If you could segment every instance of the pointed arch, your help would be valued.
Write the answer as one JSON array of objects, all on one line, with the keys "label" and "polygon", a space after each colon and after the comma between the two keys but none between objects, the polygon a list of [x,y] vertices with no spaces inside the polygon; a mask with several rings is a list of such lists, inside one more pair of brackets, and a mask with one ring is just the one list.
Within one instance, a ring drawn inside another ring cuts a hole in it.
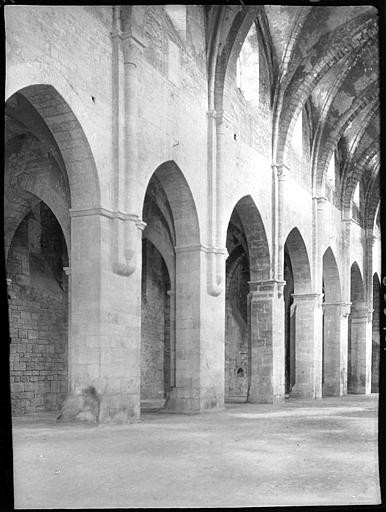
[{"label": "pointed arch", "polygon": [[324,292],[322,334],[322,392],[323,396],[339,396],[343,393],[344,385],[342,377],[342,369],[344,372],[344,363],[342,358],[341,337],[341,289],[339,273],[337,263],[331,247],[328,247],[324,253],[322,261],[323,273],[323,290]]},{"label": "pointed arch", "polygon": [[264,224],[260,213],[254,201],[250,195],[246,195],[239,200],[234,207],[233,212],[236,211],[240,218],[244,232],[246,237],[251,275],[251,280],[268,280],[270,277],[270,254],[268,241]]},{"label": "pointed arch", "polygon": [[19,90],[7,99],[7,103],[17,105],[19,94],[28,101],[41,117],[54,139],[64,163],[69,183],[72,209],[89,208],[100,206],[100,186],[95,161],[88,141],[81,125],[70,106],[59,92],[52,85],[42,83],[29,85]]},{"label": "pointed arch", "polygon": [[350,277],[350,290],[351,302],[354,304],[359,302],[363,302],[365,297],[364,290],[364,285],[361,271],[357,262],[355,260],[351,266]]},{"label": "pointed arch", "polygon": [[311,270],[306,246],[303,238],[298,228],[294,227],[289,233],[286,239],[285,244],[291,263],[294,281],[294,294],[310,293],[312,288],[311,275]]},{"label": "pointed arch", "polygon": [[339,302],[341,299],[341,286],[339,272],[337,262],[331,247],[328,247],[323,255],[323,270],[324,292],[324,296],[325,302],[331,303],[335,302]]},{"label": "pointed arch", "polygon": [[153,176],[158,180],[165,193],[171,209],[175,231],[177,246],[188,246],[200,243],[200,233],[198,216],[196,207],[190,187],[183,173],[174,161],[170,160],[163,163],[156,169],[150,178],[149,183]]}]

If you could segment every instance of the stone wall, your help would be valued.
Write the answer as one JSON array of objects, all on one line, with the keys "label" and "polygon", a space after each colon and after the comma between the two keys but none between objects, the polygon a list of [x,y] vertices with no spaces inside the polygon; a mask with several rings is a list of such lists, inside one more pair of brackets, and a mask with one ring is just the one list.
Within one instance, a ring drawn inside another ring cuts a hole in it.
[{"label": "stone wall", "polygon": [[227,287],[226,308],[225,316],[226,320],[225,331],[225,397],[229,399],[236,398],[247,398],[248,388],[248,376],[249,370],[248,366],[249,346],[249,335],[248,324],[247,303],[249,272],[248,262],[245,255],[232,273]]},{"label": "stone wall", "polygon": [[9,315],[11,340],[10,353],[10,366],[12,409],[13,414],[19,414],[50,410],[59,410],[67,390],[67,286],[64,273],[62,269],[67,257],[65,253],[64,240],[58,224],[49,209],[41,202],[40,205],[23,220],[16,233],[9,252],[7,268],[7,278],[11,280],[8,290],[9,298]]},{"label": "stone wall", "polygon": [[143,240],[142,298],[141,344],[141,399],[148,399],[165,398],[170,386],[169,382],[170,356],[170,312],[169,297],[166,292],[170,289],[169,279],[164,261],[156,248],[147,240]]},{"label": "stone wall", "polygon": [[379,392],[379,375],[380,353],[380,284],[377,276],[374,274],[373,281],[373,305],[372,328],[372,358],[371,377],[372,375],[371,384],[371,392]]},{"label": "stone wall", "polygon": [[[173,408],[194,409],[223,406],[225,351],[227,393],[244,394],[246,380],[256,374],[255,401],[284,395],[284,335],[280,329],[284,319],[281,292],[283,242],[295,228],[302,240],[302,254],[297,257],[296,238],[290,255],[296,292],[320,294],[322,254],[330,246],[337,260],[342,285],[342,299],[349,303],[349,265],[356,259],[363,276],[366,274],[362,226],[353,221],[350,234],[335,199],[330,196],[323,211],[319,187],[311,190],[311,176],[318,177],[333,145],[329,134],[342,129],[334,113],[322,134],[319,153],[310,161],[310,136],[322,125],[312,109],[319,92],[331,91],[327,74],[311,103],[308,100],[314,75],[307,69],[308,57],[325,64],[343,58],[336,47],[328,51],[328,38],[323,38],[319,56],[310,52],[315,35],[311,29],[317,20],[299,26],[292,32],[292,20],[285,21],[285,9],[277,9],[277,24],[272,25],[275,51],[264,28],[264,15],[270,25],[276,8],[267,7],[259,18],[259,101],[253,110],[236,84],[237,37],[245,23],[243,6],[231,6],[223,22],[206,6],[7,6],[7,125],[13,124],[14,142],[8,144],[9,159],[6,181],[16,187],[13,207],[5,208],[6,243],[12,240],[15,228],[29,209],[42,199],[58,219],[71,253],[71,361],[69,367],[72,394],[79,387],[94,385],[104,402],[101,418],[122,417],[123,411],[138,417],[139,412],[141,323],[142,323],[142,397],[166,395],[170,381],[176,382]],[[65,336],[63,261],[56,266],[57,248],[33,246],[35,225],[31,216],[22,239],[17,234],[9,258],[12,338],[12,378],[40,377],[28,372],[55,372],[45,353],[55,354],[56,348],[44,348]],[[248,291],[240,268],[231,280],[231,293],[225,296],[225,264],[212,254],[227,245],[227,226],[236,204],[248,197],[240,207],[247,241],[251,281],[270,281],[270,292],[256,283],[252,334],[248,334],[245,304]],[[56,359],[57,372],[40,384],[41,391],[30,391],[31,381],[12,381],[14,398],[17,393],[33,393],[22,400],[39,400],[33,407],[48,407],[48,395],[58,405],[64,352]],[[285,136],[296,111],[303,119],[303,152],[296,153]],[[211,55],[217,55],[219,66],[226,55],[212,51],[218,18],[220,49],[229,49],[236,40],[224,69],[214,70],[215,91],[210,91]],[[311,344],[307,321],[315,312],[303,299],[304,321],[296,333]],[[35,348],[42,359],[25,360],[33,339],[43,340]],[[152,205],[146,205],[146,191],[155,172],[161,180],[150,192]],[[287,392],[294,377],[294,359],[287,361]],[[170,376],[168,337],[171,337],[176,363]],[[289,298],[294,289],[286,282],[287,333],[290,320]],[[289,74],[284,81],[278,76],[280,61]],[[335,27],[335,17],[324,19],[323,28]],[[168,314],[170,288],[177,300]],[[374,260],[379,267],[380,244],[376,242]],[[247,360],[248,335],[255,353]],[[149,241],[142,261],[141,237]],[[292,358],[294,338],[285,338]],[[280,103],[281,85],[289,92]],[[212,139],[216,109],[217,135]],[[224,94],[223,105],[217,106],[218,96]],[[253,220],[253,209],[258,209],[259,219]],[[21,133],[20,120],[28,127]],[[141,272],[143,271],[143,293],[141,298]],[[352,32],[346,27],[348,43]],[[338,182],[342,166],[337,165]]]},{"label": "stone wall", "polygon": [[291,263],[288,253],[285,251],[284,258],[284,279],[286,282],[283,292],[284,296],[285,320],[285,389],[287,394],[291,391],[292,387],[295,383],[295,332],[294,334],[295,323],[294,312],[291,306],[293,302],[292,295],[294,291],[294,284]]},{"label": "stone wall", "polygon": [[250,265],[245,232],[237,207],[232,214],[227,233],[227,249],[229,254],[226,265],[225,331],[225,396],[228,400],[237,399],[247,399],[248,391],[248,383],[250,368],[249,360],[250,342],[250,336],[248,324],[248,299],[250,275]]}]

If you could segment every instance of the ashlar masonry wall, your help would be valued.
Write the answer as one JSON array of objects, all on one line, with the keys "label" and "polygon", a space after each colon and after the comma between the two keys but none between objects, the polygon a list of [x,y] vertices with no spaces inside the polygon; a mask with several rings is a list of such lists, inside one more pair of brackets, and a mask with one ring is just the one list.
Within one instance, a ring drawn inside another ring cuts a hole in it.
[{"label": "ashlar masonry wall", "polygon": [[146,238],[143,242],[142,300],[141,310],[141,399],[154,399],[165,398],[169,389],[170,345],[170,299],[166,292],[170,289],[169,279],[165,265],[159,252]]},{"label": "ashlar masonry wall", "polygon": [[11,340],[10,351],[10,369],[12,408],[13,415],[49,410],[59,410],[67,392],[67,287],[65,275],[62,269],[66,258],[64,240],[57,222],[48,208],[41,202],[38,212],[40,222],[36,220],[36,216],[31,212],[21,223],[12,242],[8,258],[7,272],[9,301],[9,315]]}]

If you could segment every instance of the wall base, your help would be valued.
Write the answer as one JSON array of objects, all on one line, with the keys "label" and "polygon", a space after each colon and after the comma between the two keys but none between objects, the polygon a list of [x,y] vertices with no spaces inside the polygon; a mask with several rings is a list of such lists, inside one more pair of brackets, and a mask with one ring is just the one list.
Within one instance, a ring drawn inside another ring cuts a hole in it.
[{"label": "wall base", "polygon": [[209,394],[199,389],[194,389],[190,390],[183,388],[172,388],[165,403],[164,412],[187,413],[185,414],[199,413],[213,411],[219,411],[224,409],[224,396],[222,392],[218,394],[214,393]]},{"label": "wall base", "polygon": [[63,404],[62,409],[57,418],[57,421],[64,422],[81,422],[98,424],[101,423],[114,423],[123,424],[138,419],[140,415],[140,407],[137,395],[131,395],[122,393],[98,395],[93,387],[89,387],[80,392],[68,395]]}]

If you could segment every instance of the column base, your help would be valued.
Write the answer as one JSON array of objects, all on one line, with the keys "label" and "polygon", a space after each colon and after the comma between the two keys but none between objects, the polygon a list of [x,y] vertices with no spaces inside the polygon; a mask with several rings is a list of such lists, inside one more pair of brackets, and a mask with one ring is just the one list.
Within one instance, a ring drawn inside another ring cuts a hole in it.
[{"label": "column base", "polygon": [[334,382],[327,382],[325,381],[323,385],[322,396],[324,397],[343,396],[343,392],[342,387],[340,383]]},{"label": "column base", "polygon": [[273,395],[268,393],[266,394],[250,394],[247,398],[247,403],[264,404],[277,404],[282,402],[285,400],[285,396],[284,392],[283,394]]},{"label": "column base", "polygon": [[321,396],[317,396],[314,390],[300,386],[295,384],[290,393],[290,398],[303,399],[307,399],[312,400],[321,398]]},{"label": "column base", "polygon": [[70,394],[66,397],[61,410],[57,417],[57,421],[62,422],[81,422],[94,424],[105,423],[114,423],[123,424],[138,419],[140,415],[140,407],[137,395],[133,395],[120,393],[99,395],[96,391],[94,387],[90,386],[82,391]]},{"label": "column base", "polygon": [[197,389],[176,388],[171,389],[165,404],[163,411],[172,413],[195,414],[212,411],[219,411],[224,409],[224,397],[223,393],[216,394],[215,392],[205,392],[205,390]]},{"label": "column base", "polygon": [[363,395],[371,394],[371,384],[369,380],[370,379],[366,380],[366,376],[365,375],[361,375],[357,376],[355,375],[351,377],[350,381],[351,381],[349,385],[348,386],[348,391],[347,389],[348,394],[365,394]]},{"label": "column base", "polygon": [[349,394],[358,394],[367,395],[371,394],[371,391],[362,386],[350,386],[347,392]]}]

